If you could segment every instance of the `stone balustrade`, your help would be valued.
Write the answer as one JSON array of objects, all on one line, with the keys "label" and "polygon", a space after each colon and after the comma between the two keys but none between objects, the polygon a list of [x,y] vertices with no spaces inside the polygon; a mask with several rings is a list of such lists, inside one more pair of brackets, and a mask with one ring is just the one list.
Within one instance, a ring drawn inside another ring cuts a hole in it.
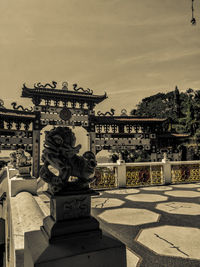
[{"label": "stone balustrade", "polygon": [[200,161],[170,161],[166,159],[163,159],[162,162],[149,162],[127,163],[121,160],[118,160],[117,163],[98,163],[96,170],[96,181],[90,186],[95,189],[100,189],[132,187],[154,185],[158,185],[180,183],[187,183],[200,181]]},{"label": "stone balustrade", "polygon": [[[18,175],[18,171],[10,167],[5,167],[0,174],[0,213],[1,225],[0,233],[4,228],[4,239],[2,236],[0,237],[1,245],[5,244],[5,252],[3,258],[4,266],[9,267],[23,267],[24,257],[24,236],[25,232],[33,231],[39,229],[43,222],[43,220],[46,215],[43,211],[38,202],[37,189],[37,180],[33,178],[24,179]],[[3,246],[1,248],[3,251]]]},{"label": "stone balustrade", "polygon": [[[17,171],[9,167],[6,167],[0,171],[0,214],[2,234],[0,236],[1,248],[4,243],[5,245],[4,261],[7,267],[23,267],[24,239],[24,235],[26,232],[38,230],[42,224],[44,218],[49,215],[49,204],[42,192],[45,188],[45,183],[38,179],[23,179],[17,176]],[[177,161],[173,162],[163,159],[163,162],[152,162],[126,163],[120,159],[117,163],[103,163],[97,165],[95,176],[98,179],[90,186],[95,189],[105,189],[159,185],[182,183],[200,182],[200,161]]]}]

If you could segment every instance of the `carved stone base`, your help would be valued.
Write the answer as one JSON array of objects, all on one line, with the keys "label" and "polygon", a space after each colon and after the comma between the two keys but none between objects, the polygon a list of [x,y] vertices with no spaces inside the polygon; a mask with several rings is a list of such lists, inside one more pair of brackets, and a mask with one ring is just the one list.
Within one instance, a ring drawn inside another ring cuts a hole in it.
[{"label": "carved stone base", "polygon": [[82,218],[90,216],[91,206],[91,195],[95,195],[99,194],[92,190],[84,190],[86,191],[72,192],[67,193],[69,194],[63,195],[52,195],[47,192],[46,191],[46,195],[50,198],[50,215],[55,219],[53,220],[59,221],[75,219]]},{"label": "carved stone base", "polygon": [[104,266],[109,267],[126,267],[126,252],[125,245],[119,241],[104,235],[99,227],[99,222],[90,215],[91,195],[96,194],[92,189],[79,192],[69,192],[64,195],[53,195],[47,194],[50,198],[50,215],[43,220],[43,225],[39,231],[25,233],[24,267],[62,267],[67,266],[86,267],[100,267]]},{"label": "carved stone base", "polygon": [[99,228],[99,223],[95,218],[91,217],[76,219],[72,220],[56,221],[51,217],[53,216],[49,216],[44,219],[42,228],[41,229],[45,237],[48,241],[50,243],[54,243],[61,240],[66,240],[66,241],[71,238],[80,237],[101,238],[102,233],[100,229]]},{"label": "carved stone base", "polygon": [[90,216],[91,206],[91,195],[96,195],[97,193],[92,190],[86,190],[79,192],[69,192],[65,195],[51,195],[46,192],[46,194],[50,199],[50,216],[46,217],[43,222],[41,229],[45,236],[49,241],[49,242],[53,242],[59,239],[66,239],[73,235],[94,235],[101,236],[101,232],[98,221],[94,218]]},{"label": "carved stone base", "polygon": [[19,172],[19,176],[26,178],[32,177],[31,176],[30,174],[31,170],[31,166],[25,166],[21,167],[18,167]]},{"label": "carved stone base", "polygon": [[75,237],[71,236],[68,240],[59,240],[55,243],[52,244],[47,242],[47,240],[44,236],[41,231],[35,231],[31,232],[26,232],[25,235],[24,263],[24,267],[62,267],[66,266],[73,267],[100,267],[104,266],[109,267],[126,267],[126,249],[124,244],[117,240],[104,235],[100,238],[96,236],[88,236],[76,235]]}]

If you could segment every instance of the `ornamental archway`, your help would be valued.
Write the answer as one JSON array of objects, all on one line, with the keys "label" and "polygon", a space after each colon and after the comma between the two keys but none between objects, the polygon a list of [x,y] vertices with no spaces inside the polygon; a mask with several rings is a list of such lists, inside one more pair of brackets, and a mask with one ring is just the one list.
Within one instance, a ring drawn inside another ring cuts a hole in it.
[{"label": "ornamental archway", "polygon": [[[20,147],[31,154],[33,159],[32,173],[34,177],[39,177],[40,161],[40,138],[41,132],[47,125],[52,127],[59,126],[82,127],[87,131],[89,138],[89,150],[96,154],[100,151],[113,149],[117,150],[130,149],[144,149],[150,153],[153,161],[157,160],[158,151],[168,139],[170,140],[176,136],[169,132],[169,119],[163,119],[138,117],[132,116],[128,116],[124,109],[120,116],[115,116],[113,108],[110,112],[103,113],[98,111],[96,116],[94,109],[95,105],[101,102],[107,98],[106,93],[102,95],[94,95],[91,89],[84,89],[74,84],[72,90],[69,90],[66,82],[62,84],[62,88],[58,90],[56,81],[43,85],[40,83],[34,84],[33,88],[29,88],[24,83],[21,97],[30,98],[34,106],[30,109],[24,108],[16,103],[12,103],[13,109],[6,109],[1,101],[0,104],[0,150],[15,150]],[[166,140],[166,132],[168,135]],[[178,136],[181,138],[186,136]]]},{"label": "ornamental archway", "polygon": [[40,154],[40,138],[41,130],[48,125],[57,126],[69,126],[73,127],[80,126],[87,130],[85,131],[90,131],[89,118],[90,116],[95,114],[94,109],[95,105],[101,102],[107,98],[106,92],[104,95],[94,95],[93,90],[89,89],[84,89],[81,87],[78,88],[76,83],[73,86],[73,90],[68,90],[68,83],[64,82],[61,89],[57,89],[57,83],[53,81],[52,84],[47,84],[43,85],[40,83],[34,84],[34,88],[28,88],[24,83],[22,90],[22,97],[31,98],[32,102],[34,105],[33,109],[33,113],[36,115],[36,119],[34,123],[33,135],[37,141],[37,143],[34,143],[33,150],[33,160],[34,164],[33,169],[33,174],[35,177],[39,177]]}]

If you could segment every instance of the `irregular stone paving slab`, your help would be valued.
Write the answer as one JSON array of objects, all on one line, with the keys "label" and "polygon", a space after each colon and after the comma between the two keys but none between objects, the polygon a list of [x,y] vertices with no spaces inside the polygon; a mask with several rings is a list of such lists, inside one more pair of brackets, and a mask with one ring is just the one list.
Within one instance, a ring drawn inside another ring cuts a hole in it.
[{"label": "irregular stone paving slab", "polygon": [[105,208],[116,207],[120,206],[124,204],[124,201],[118,199],[108,198],[92,198],[91,204],[92,208]]},{"label": "irregular stone paving slab", "polygon": [[172,187],[183,188],[200,188],[200,185],[195,183],[196,184],[180,184],[172,185]]},{"label": "irregular stone paving slab", "polygon": [[141,191],[137,189],[119,189],[117,190],[113,190],[105,191],[106,193],[113,194],[129,194],[138,193]]},{"label": "irregular stone paving slab", "polygon": [[172,226],[166,225],[164,226],[156,227],[142,230],[136,240],[137,241],[145,246],[151,250],[161,255],[172,256],[182,257],[183,258],[200,259],[200,255],[199,251],[200,245],[200,229],[187,227]]},{"label": "irregular stone paving slab", "polygon": [[182,202],[167,202],[163,203],[157,204],[156,209],[164,211],[168,213],[175,214],[193,215],[200,215],[200,205],[198,204]]},{"label": "irregular stone paving slab", "polygon": [[174,188],[167,186],[150,186],[152,187],[148,187],[142,188],[143,190],[156,191],[164,191],[171,190]]},{"label": "irregular stone paving slab", "polygon": [[126,248],[127,265],[127,267],[136,267],[140,259],[135,253]]},{"label": "irregular stone paving slab", "polygon": [[145,209],[124,208],[123,208],[117,208],[119,209],[107,210],[101,213],[98,217],[109,223],[119,224],[128,225],[139,225],[153,222],[157,222],[159,219],[160,215],[154,212],[149,211]]},{"label": "irregular stone paving slab", "polygon": [[163,194],[176,197],[186,197],[191,198],[196,197],[200,197],[200,193],[198,192],[182,190],[178,191],[174,190],[175,191],[166,192]]},{"label": "irregular stone paving slab", "polygon": [[167,197],[154,194],[138,194],[136,195],[130,195],[126,197],[125,198],[132,201],[145,202],[156,202],[165,201],[169,199]]}]

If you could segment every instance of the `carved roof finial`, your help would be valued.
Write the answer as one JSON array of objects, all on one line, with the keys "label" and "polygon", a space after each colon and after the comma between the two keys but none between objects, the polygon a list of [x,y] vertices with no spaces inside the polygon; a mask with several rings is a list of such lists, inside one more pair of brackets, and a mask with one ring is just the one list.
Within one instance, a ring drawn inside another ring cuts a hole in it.
[{"label": "carved roof finial", "polygon": [[62,83],[62,90],[68,90],[68,81],[67,83],[66,81]]},{"label": "carved roof finial", "polygon": [[121,112],[121,116],[127,116],[127,110],[126,109],[122,109]]}]

